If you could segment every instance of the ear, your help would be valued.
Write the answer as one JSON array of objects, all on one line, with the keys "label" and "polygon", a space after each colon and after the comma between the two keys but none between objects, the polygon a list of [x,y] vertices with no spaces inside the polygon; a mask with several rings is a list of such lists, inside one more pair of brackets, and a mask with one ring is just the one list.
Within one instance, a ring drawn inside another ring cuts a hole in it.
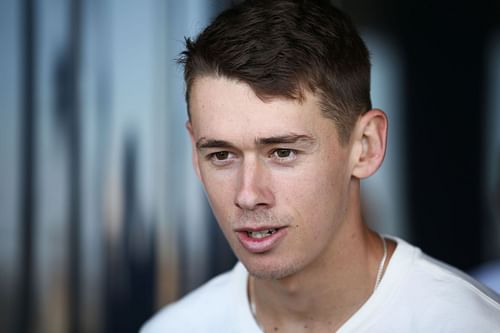
[{"label": "ear", "polygon": [[388,121],[384,112],[378,109],[373,109],[363,114],[357,121],[353,134],[353,147],[359,147],[353,150],[354,165],[352,171],[352,175],[357,178],[365,178],[370,176],[376,172],[381,165],[385,156],[387,137]]},{"label": "ear", "polygon": [[190,120],[188,120],[185,125],[185,126],[189,133],[191,141],[192,149],[192,161],[193,167],[196,173],[198,178],[201,180],[201,175],[199,167],[198,153],[197,151],[196,142],[193,130],[192,124]]}]

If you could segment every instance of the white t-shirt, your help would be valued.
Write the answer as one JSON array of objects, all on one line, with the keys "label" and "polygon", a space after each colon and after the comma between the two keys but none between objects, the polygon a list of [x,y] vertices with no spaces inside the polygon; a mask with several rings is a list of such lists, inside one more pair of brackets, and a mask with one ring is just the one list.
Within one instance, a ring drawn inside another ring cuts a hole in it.
[{"label": "white t-shirt", "polygon": [[[337,332],[457,332],[500,332],[500,297],[463,273],[424,254],[417,248],[396,237],[389,237],[397,242],[397,246],[379,286],[365,303]],[[247,287],[248,273],[240,262],[230,271],[214,278],[179,301],[164,308],[144,325],[140,333],[184,332],[188,333],[213,332],[257,333],[261,332],[251,312],[247,295]]]}]

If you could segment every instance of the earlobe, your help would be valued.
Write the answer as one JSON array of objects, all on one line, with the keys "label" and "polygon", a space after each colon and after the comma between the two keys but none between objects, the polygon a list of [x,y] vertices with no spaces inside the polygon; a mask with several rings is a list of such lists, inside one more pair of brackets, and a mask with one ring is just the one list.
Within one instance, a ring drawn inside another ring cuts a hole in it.
[{"label": "earlobe", "polygon": [[192,149],[192,164],[198,178],[201,180],[201,175],[199,167],[197,150],[196,146],[196,142],[195,138],[191,121],[188,120],[185,125],[185,126],[188,131],[190,137]]},{"label": "earlobe", "polygon": [[381,165],[385,156],[386,148],[388,121],[384,112],[378,109],[374,109],[367,112],[360,117],[356,125],[354,132],[356,144],[361,148],[356,150],[356,156],[354,156],[354,165],[352,173],[355,178],[365,178],[370,176],[376,172]]}]

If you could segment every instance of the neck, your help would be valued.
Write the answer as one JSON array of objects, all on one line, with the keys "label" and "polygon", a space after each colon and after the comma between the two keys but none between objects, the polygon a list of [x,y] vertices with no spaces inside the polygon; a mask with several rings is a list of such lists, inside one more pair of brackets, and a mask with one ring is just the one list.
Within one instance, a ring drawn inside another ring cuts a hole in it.
[{"label": "neck", "polygon": [[325,256],[319,258],[302,271],[294,275],[278,280],[264,280],[251,277],[250,283],[250,298],[256,309],[256,317],[259,323],[265,328],[277,328],[281,331],[292,331],[296,332],[305,331],[316,332],[336,330],[360,308],[373,292],[380,262],[383,256],[383,248],[379,236],[371,231],[360,222],[349,224],[347,230],[340,230],[336,239],[332,240],[330,248]]}]

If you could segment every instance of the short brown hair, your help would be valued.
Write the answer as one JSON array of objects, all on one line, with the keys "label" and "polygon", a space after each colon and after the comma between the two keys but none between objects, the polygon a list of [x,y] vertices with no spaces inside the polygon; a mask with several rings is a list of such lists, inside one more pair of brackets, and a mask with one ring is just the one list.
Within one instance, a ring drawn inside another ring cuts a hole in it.
[{"label": "short brown hair", "polygon": [[189,94],[193,82],[197,77],[214,75],[245,82],[263,100],[275,97],[281,97],[302,100],[304,96],[304,91],[308,90],[320,97],[321,108],[325,116],[334,120],[337,126],[340,142],[344,143],[348,141],[353,127],[359,115],[371,109],[370,92],[370,69],[369,52],[350,19],[338,9],[326,1],[314,0],[248,0],[223,12],[194,40],[186,37],[186,50],[182,52],[179,61],[184,67],[184,74],[186,85],[186,99],[189,107]]}]

